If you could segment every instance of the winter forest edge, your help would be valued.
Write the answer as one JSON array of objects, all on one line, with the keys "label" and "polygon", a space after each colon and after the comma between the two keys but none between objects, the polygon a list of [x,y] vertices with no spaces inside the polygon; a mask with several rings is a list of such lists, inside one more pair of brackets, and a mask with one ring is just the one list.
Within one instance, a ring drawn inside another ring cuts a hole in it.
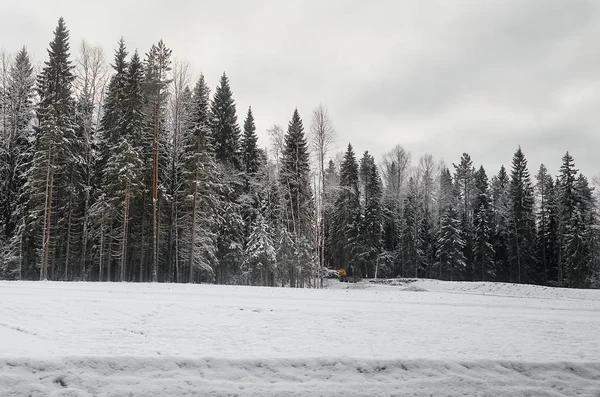
[{"label": "winter forest edge", "polygon": [[552,176],[543,164],[531,175],[523,149],[517,147],[510,166],[488,175],[483,167],[475,167],[467,152],[450,168],[426,154],[413,166],[410,154],[400,146],[393,147],[379,162],[367,152],[358,157],[350,144],[340,160],[331,160],[335,133],[325,107],[317,106],[306,129],[297,108],[285,130],[276,124],[268,130],[271,141],[268,149],[259,148],[251,107],[239,126],[233,92],[224,73],[212,94],[203,76],[192,85],[185,64],[171,61],[171,52],[161,40],[142,57],[120,40],[109,69],[99,48],[83,44],[76,60],[70,56],[69,31],[61,17],[41,70],[36,74],[25,47],[14,56],[0,56],[0,279],[17,280],[199,282],[269,286],[322,287],[325,269],[353,268],[354,273],[366,278],[417,277],[450,280],[513,282],[579,288],[600,288],[600,233],[597,202],[587,178],[576,169],[573,157],[566,151],[557,176]]}]

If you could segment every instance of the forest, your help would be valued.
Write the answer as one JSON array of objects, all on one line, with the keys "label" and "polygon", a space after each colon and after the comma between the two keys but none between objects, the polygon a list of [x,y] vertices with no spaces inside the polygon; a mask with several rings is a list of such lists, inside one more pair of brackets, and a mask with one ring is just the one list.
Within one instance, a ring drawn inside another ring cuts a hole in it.
[{"label": "forest", "polygon": [[41,69],[36,71],[25,46],[12,57],[3,52],[0,61],[0,279],[16,280],[99,281],[204,283],[321,288],[328,270],[351,269],[363,278],[403,277],[471,281],[493,281],[579,288],[600,288],[600,226],[594,187],[576,167],[574,157],[566,150],[562,159],[549,159],[561,167],[555,176],[543,164],[530,170],[524,151],[515,141],[515,152],[506,167],[491,171],[475,165],[468,153],[457,153],[457,161],[448,165],[426,153],[413,162],[413,156],[399,144],[377,160],[368,151],[358,155],[349,143],[342,154],[333,152],[338,136],[324,104],[311,111],[306,126],[299,109],[291,109],[288,126],[274,125],[268,129],[270,141],[264,148],[259,145],[252,107],[243,110],[241,123],[228,76],[222,75],[213,93],[202,75],[194,82],[186,63],[174,61],[170,49],[161,40],[142,55],[119,40],[109,65],[101,49],[82,42],[77,55],[72,56],[67,25],[60,18]]}]

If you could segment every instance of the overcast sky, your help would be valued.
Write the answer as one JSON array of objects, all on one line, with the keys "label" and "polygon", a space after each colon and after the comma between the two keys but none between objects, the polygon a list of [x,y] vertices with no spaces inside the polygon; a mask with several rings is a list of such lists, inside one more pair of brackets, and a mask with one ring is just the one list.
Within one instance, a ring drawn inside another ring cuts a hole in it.
[{"label": "overcast sky", "polygon": [[462,152],[469,152],[476,166],[484,164],[489,174],[495,174],[502,163],[508,166],[518,144],[524,149],[533,176],[543,161],[554,174],[565,151],[570,150],[579,168],[589,176],[600,173],[600,1],[561,0],[349,1],[336,0],[296,1],[285,0],[243,1],[126,0],[78,1],[3,1],[0,28],[0,47],[14,53],[25,43],[37,62],[43,61],[59,16],[63,16],[71,33],[73,56],[82,39],[103,47],[111,61],[118,39],[123,36],[130,50],[137,48],[143,54],[161,38],[173,51],[173,57],[188,60],[196,78],[202,71],[213,90],[222,72],[227,71],[238,107],[238,117],[241,124],[248,105],[252,105],[262,146],[268,144],[265,130],[274,123],[286,125],[297,106],[307,129],[313,108],[320,103],[327,106],[337,132],[337,151],[352,142],[358,155],[367,149],[378,158],[399,143],[412,153],[414,161],[427,152],[450,163],[459,161]]}]

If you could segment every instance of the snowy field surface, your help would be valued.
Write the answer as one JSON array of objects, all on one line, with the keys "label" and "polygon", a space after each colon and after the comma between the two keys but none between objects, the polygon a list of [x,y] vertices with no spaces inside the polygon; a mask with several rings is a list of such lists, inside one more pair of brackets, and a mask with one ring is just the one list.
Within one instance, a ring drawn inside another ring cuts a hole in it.
[{"label": "snowy field surface", "polygon": [[600,291],[562,289],[492,283],[453,283],[428,280],[382,280],[377,283],[346,284],[333,281],[325,290],[307,290],[199,285],[24,282],[0,282],[0,396],[105,397],[198,396],[600,396]]}]

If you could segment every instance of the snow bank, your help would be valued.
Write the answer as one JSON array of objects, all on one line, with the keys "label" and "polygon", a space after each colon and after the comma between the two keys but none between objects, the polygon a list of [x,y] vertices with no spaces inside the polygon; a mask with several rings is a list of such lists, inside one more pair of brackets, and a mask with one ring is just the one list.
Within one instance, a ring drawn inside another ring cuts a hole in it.
[{"label": "snow bank", "polygon": [[554,363],[548,364],[492,361],[452,362],[421,360],[403,361],[397,360],[314,359],[310,360],[224,360],[220,359],[186,360],[170,358],[148,359],[126,357],[110,358],[87,358],[39,360],[7,359],[0,361],[0,395],[7,397],[31,396],[96,397],[207,396],[341,396],[456,396],[463,395],[476,396],[598,396],[600,377],[600,363]]}]

